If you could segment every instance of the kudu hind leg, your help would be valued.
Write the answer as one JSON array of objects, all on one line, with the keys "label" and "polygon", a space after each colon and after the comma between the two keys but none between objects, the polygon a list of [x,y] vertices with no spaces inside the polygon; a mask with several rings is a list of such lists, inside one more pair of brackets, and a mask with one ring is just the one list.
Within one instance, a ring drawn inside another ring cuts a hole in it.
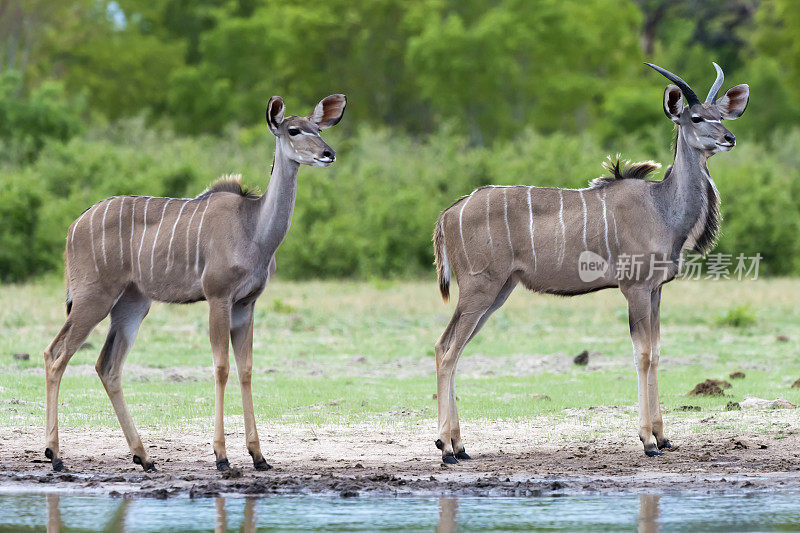
[{"label": "kudu hind leg", "polygon": [[660,312],[661,286],[652,292],[651,299],[651,319],[650,323],[651,331],[651,348],[650,365],[647,376],[648,396],[653,432],[659,449],[672,448],[669,440],[664,436],[662,415],[660,405],[657,373],[660,355]]},{"label": "kudu hind leg", "polygon": [[121,385],[123,365],[137,335],[142,321],[148,313],[152,301],[131,286],[114,306],[111,312],[111,322],[109,332],[95,367],[108,395],[136,464],[141,465],[145,471],[156,471],[155,466],[148,456],[130,415],[123,393]]},{"label": "kudu hind leg", "polygon": [[[465,450],[465,447],[461,439],[460,426],[460,421],[458,416],[457,405],[455,394],[455,369],[452,374],[450,388],[450,423],[451,441],[453,445],[454,452],[457,459],[472,459]],[[510,277],[503,286],[490,307],[483,314],[476,325],[465,344],[468,344],[478,333],[486,323],[492,314],[504,304],[517,285],[517,281]]]},{"label": "kudu hind leg", "polygon": [[633,345],[635,363],[638,381],[639,437],[643,444],[645,453],[647,456],[662,455],[658,450],[656,438],[653,434],[653,428],[650,407],[648,381],[651,359],[651,290],[635,289],[626,291],[624,293],[629,305],[629,318],[630,332]]},{"label": "kudu hind leg", "polygon": [[45,454],[47,458],[51,460],[53,469],[59,471],[63,469],[63,463],[60,454],[58,428],[58,401],[60,385],[63,375],[69,361],[94,328],[108,313],[115,298],[102,295],[94,297],[90,300],[76,295],[73,300],[71,311],[60,331],[44,352],[46,383],[46,445]]},{"label": "kudu hind leg", "polygon": [[233,348],[241,390],[242,401],[247,448],[253,460],[254,466],[257,470],[267,470],[271,468],[262,455],[258,434],[255,421],[251,383],[252,379],[253,339],[253,302],[245,305],[234,305],[232,309],[231,322],[231,343]]},{"label": "kudu hind leg", "polygon": [[[450,322],[435,346],[437,369],[437,387],[439,434],[436,445],[442,452],[444,462],[451,464],[456,463],[453,436],[453,429],[457,432],[457,439],[460,444],[460,428],[457,419],[457,407],[453,388],[456,365],[459,357],[481,319],[491,306],[499,292],[499,288],[495,291],[475,293],[465,297],[469,289],[463,288],[456,309]],[[463,452],[463,444],[460,445]]]}]

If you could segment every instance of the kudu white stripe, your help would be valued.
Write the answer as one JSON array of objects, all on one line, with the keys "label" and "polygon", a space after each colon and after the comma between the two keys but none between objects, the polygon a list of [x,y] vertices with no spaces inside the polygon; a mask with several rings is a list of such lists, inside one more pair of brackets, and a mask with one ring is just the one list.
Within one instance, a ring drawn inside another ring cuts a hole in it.
[{"label": "kudu white stripe", "polygon": [[145,202],[143,220],[144,226],[142,230],[142,234],[140,242],[139,249],[137,255],[137,262],[139,277],[141,278],[142,271],[141,270],[141,254],[144,242],[147,229],[147,213],[149,202],[152,198],[148,197]]},{"label": "kudu white stripe", "polygon": [[120,266],[122,267],[124,266],[123,245],[122,226],[122,222],[123,210],[126,198],[125,196],[121,197],[118,225],[119,246],[120,256]]},{"label": "kudu white stripe", "polygon": [[607,255],[606,258],[609,262],[611,259],[611,254],[608,237],[608,229],[607,210],[605,197],[606,193],[605,189],[604,189],[601,196],[599,189],[597,192],[598,199],[601,201],[602,207],[603,218],[604,226],[604,237]]},{"label": "kudu white stripe", "polygon": [[565,256],[566,242],[566,228],[563,216],[564,202],[563,195],[563,191],[559,188],[559,198],[560,202],[559,211],[559,220],[561,232],[561,236],[559,252],[558,257],[558,268],[562,267]]},{"label": "kudu white stripe", "polygon": [[486,198],[486,227],[490,245],[493,245],[493,241],[490,228],[490,200],[491,188],[488,188]]},{"label": "kudu white stripe", "polygon": [[511,251],[512,263],[514,262],[515,256],[514,250],[511,237],[510,227],[508,219],[507,191],[507,189],[503,188],[504,217],[509,247]]},{"label": "kudu white stripe", "polygon": [[582,239],[584,250],[588,250],[587,237],[587,225],[588,221],[587,212],[587,207],[585,199],[583,194],[583,190],[579,190],[579,195],[582,203],[583,213],[583,220]]},{"label": "kudu white stripe", "polygon": [[95,270],[99,273],[99,269],[97,259],[95,247],[94,234],[94,229],[93,218],[96,210],[97,204],[91,208],[92,213],[91,213],[89,222],[90,226],[90,241],[94,263]]},{"label": "kudu white stripe", "polygon": [[463,234],[463,213],[464,209],[467,205],[473,194],[470,194],[462,205],[461,209],[459,212],[459,231],[461,239],[463,251],[469,268],[469,271],[472,272],[472,267],[467,251],[465,240]]},{"label": "kudu white stripe", "polygon": [[167,253],[167,262],[166,271],[170,270],[172,263],[171,249],[176,229],[182,215],[183,211],[189,202],[184,200],[178,214],[172,229],[169,241]]},{"label": "kudu white stripe", "polygon": [[153,279],[154,254],[158,238],[163,221],[166,210],[172,199],[167,199],[162,210],[162,214],[155,235],[152,248],[151,249],[150,281],[154,280]]},{"label": "kudu white stripe", "polygon": [[190,242],[190,235],[191,225],[194,218],[199,208],[201,201],[197,200],[195,204],[195,208],[187,224],[186,234],[185,263],[184,268],[185,270],[189,268],[190,254],[189,248]]},{"label": "kudu white stripe", "polygon": [[206,204],[201,215],[197,233],[197,237],[195,255],[195,263],[194,267],[195,273],[199,273],[199,255],[200,241],[204,217],[210,201],[210,195],[206,202]]},{"label": "kudu white stripe", "polygon": [[102,253],[103,255],[104,265],[108,264],[107,260],[106,249],[106,217],[109,207],[111,203],[111,199],[105,201],[106,205],[103,215],[101,223],[102,228],[101,245]]},{"label": "kudu white stripe", "polygon": [[130,246],[130,264],[131,274],[133,274],[134,270],[133,260],[134,254],[133,242],[134,238],[135,226],[135,219],[136,203],[137,197],[133,197],[132,203],[131,218],[131,226],[129,248]]},{"label": "kudu white stripe", "polygon": [[535,272],[536,268],[536,256],[534,240],[533,219],[532,207],[531,194],[531,189],[532,188],[528,187],[527,195],[527,199],[529,214],[529,225],[530,239],[532,250],[533,263]]}]

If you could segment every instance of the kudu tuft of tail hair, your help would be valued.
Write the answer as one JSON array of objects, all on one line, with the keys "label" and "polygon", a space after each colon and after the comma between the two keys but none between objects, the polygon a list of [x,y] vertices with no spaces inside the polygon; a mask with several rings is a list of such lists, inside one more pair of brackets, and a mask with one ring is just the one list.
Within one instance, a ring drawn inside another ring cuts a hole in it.
[{"label": "kudu tuft of tail hair", "polygon": [[449,302],[449,290],[451,270],[447,254],[443,225],[443,220],[444,212],[442,212],[439,217],[435,226],[433,238],[435,257],[435,262],[437,269],[437,275],[439,288],[442,298],[445,302]]}]

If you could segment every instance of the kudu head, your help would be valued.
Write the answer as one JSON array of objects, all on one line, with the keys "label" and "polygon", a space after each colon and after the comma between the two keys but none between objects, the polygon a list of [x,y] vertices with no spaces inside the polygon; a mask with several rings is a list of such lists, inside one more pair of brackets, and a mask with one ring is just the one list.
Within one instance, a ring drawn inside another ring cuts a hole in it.
[{"label": "kudu head", "polygon": [[[684,134],[686,142],[692,147],[711,155],[719,151],[729,151],[735,146],[735,136],[720,123],[722,119],[735,119],[741,116],[747,107],[749,96],[749,87],[745,84],[736,85],[728,90],[723,97],[717,100],[717,94],[724,80],[723,70],[714,62],[717,76],[704,102],[701,102],[686,82],[674,74],[651,63],[644,63],[663,75],[675,84],[667,85],[664,95],[664,111],[668,118],[677,124]],[[682,97],[686,99],[687,105],[683,105]]]},{"label": "kudu head", "polygon": [[266,116],[267,124],[271,132],[277,137],[277,141],[283,153],[290,159],[298,163],[313,166],[328,166],[335,161],[335,151],[320,137],[320,130],[336,125],[342,118],[346,105],[346,97],[342,94],[333,94],[321,100],[307,117],[292,116],[284,117],[285,107],[283,100],[280,96],[272,96],[267,105]]}]

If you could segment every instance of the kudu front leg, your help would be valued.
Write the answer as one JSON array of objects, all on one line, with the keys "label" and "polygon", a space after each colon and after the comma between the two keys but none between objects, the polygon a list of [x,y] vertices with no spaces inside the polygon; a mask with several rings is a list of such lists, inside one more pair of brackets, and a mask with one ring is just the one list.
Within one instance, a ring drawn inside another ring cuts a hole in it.
[{"label": "kudu front leg", "polygon": [[651,346],[650,367],[647,375],[648,395],[653,431],[659,449],[671,448],[670,442],[664,435],[662,414],[661,413],[658,386],[658,378],[657,373],[660,355],[660,312],[661,286],[652,292],[651,297]]},{"label": "kudu front leg", "polygon": [[215,384],[215,423],[213,447],[216,458],[216,465],[218,470],[223,471],[230,469],[225,446],[224,423],[224,393],[229,371],[230,318],[231,314],[231,306],[228,300],[222,299],[209,299],[209,323],[210,341],[213,355]]},{"label": "kudu front leg", "polygon": [[252,378],[253,318],[254,303],[243,305],[234,305],[232,312],[231,331],[231,339],[240,383],[247,448],[254,462],[254,467],[258,470],[268,470],[272,468],[263,457],[255,421],[251,383]]},{"label": "kudu front leg", "polygon": [[637,289],[625,292],[629,307],[629,324],[634,353],[634,357],[638,380],[639,435],[644,447],[644,451],[647,456],[662,455],[658,450],[656,438],[653,434],[653,426],[650,408],[648,381],[648,375],[650,371],[651,353],[651,291]]}]

